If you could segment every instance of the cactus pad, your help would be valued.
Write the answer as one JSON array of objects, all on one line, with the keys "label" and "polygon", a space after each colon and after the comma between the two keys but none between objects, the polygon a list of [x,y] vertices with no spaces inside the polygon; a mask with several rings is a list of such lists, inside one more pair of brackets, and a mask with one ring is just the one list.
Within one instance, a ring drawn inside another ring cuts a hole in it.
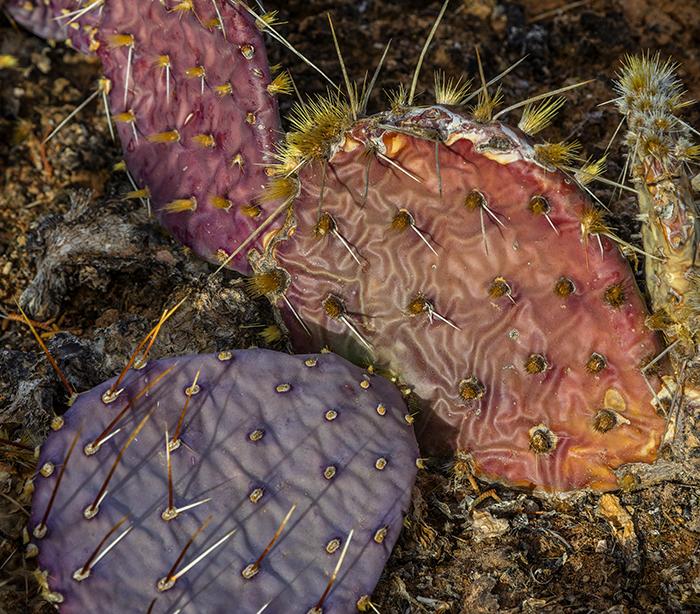
[{"label": "cactus pad", "polygon": [[[112,118],[121,139],[127,166],[138,187],[130,196],[150,199],[156,217],[176,238],[206,260],[217,263],[226,259],[272,211],[272,205],[257,199],[266,183],[265,164],[278,139],[280,130],[276,94],[289,92],[290,84],[285,72],[272,80],[262,34],[263,20],[256,21],[241,5],[217,0],[190,0],[183,2],[88,1],[54,0],[47,5],[12,1],[8,7],[18,20],[38,34],[58,38],[67,31],[73,46],[83,51],[96,51],[102,61],[106,79],[100,83],[108,94]],[[249,269],[243,254],[232,260],[230,265],[246,273]]]},{"label": "cactus pad", "polygon": [[[365,372],[334,355],[289,356],[262,349],[153,361],[140,371],[132,371],[115,401],[104,403],[110,381],[81,396],[42,448],[30,526],[44,572],[48,597],[61,604],[61,612],[99,611],[108,602],[115,611],[183,611],[256,613],[269,603],[266,612],[345,612],[353,610],[357,601],[372,591],[400,530],[416,471],[417,446],[399,393],[388,381]],[[322,598],[352,530],[353,534],[337,579]],[[170,449],[173,500],[169,500],[166,428]],[[251,568],[278,531],[277,539],[259,564]],[[206,556],[187,569],[204,552]]]},{"label": "cactus pad", "polygon": [[665,421],[655,413],[650,388],[659,382],[649,374],[647,384],[639,368],[661,351],[657,338],[644,326],[646,312],[631,271],[590,200],[574,180],[547,163],[551,148],[532,144],[523,133],[496,122],[481,124],[452,109],[437,106],[384,114],[357,122],[334,143],[329,159],[310,162],[300,174],[293,230],[257,261],[259,276],[277,266],[287,274],[276,296],[299,348],[316,350],[325,345],[340,354],[390,370],[411,388],[420,407],[419,441],[428,454],[465,449],[472,454],[479,474],[511,484],[557,490],[617,487],[613,469],[627,462],[654,460]]},{"label": "cactus pad", "polygon": [[[271,151],[278,136],[279,118],[262,36],[253,19],[241,8],[221,1],[179,2],[170,10],[158,2],[111,2],[106,9],[98,37],[100,57],[107,77],[111,82],[110,103],[124,149],[126,162],[140,188],[149,196],[160,222],[180,241],[206,259],[216,262],[226,257],[265,217],[266,211],[256,199],[265,183],[265,152]],[[245,260],[241,257],[237,263],[245,270]]]}]

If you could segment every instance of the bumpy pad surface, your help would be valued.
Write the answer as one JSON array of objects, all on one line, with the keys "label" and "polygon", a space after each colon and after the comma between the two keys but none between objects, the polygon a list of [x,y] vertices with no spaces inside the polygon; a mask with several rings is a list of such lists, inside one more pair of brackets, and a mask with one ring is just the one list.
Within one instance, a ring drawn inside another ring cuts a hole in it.
[{"label": "bumpy pad surface", "polygon": [[[266,181],[265,167],[281,133],[274,87],[270,89],[271,77],[262,35],[253,18],[239,5],[220,0],[153,1],[52,0],[48,2],[11,0],[6,7],[18,22],[45,38],[65,39],[67,35],[74,47],[84,52],[98,51],[108,80],[110,108],[121,140],[128,168],[142,192],[136,195],[150,198],[157,217],[174,236],[200,256],[215,263],[223,261],[257,227],[276,206],[257,200]],[[230,263],[231,267],[246,273],[250,270],[243,253]],[[252,245],[262,245],[262,236]]]},{"label": "bumpy pad surface", "polygon": [[[427,453],[470,450],[481,474],[512,484],[565,490],[588,486],[606,489],[617,485],[612,469],[631,461],[653,461],[664,425],[652,406],[652,395],[639,369],[661,350],[656,337],[644,327],[645,310],[629,267],[611,241],[595,234],[582,238],[581,223],[592,204],[580,188],[562,174],[535,162],[535,150],[519,133],[499,124],[481,125],[441,107],[409,111],[403,116],[385,115],[360,122],[346,137],[328,163],[322,209],[332,217],[335,232],[324,232],[318,222],[322,163],[306,167],[300,178],[303,192],[295,206],[297,226],[292,238],[277,245],[276,262],[292,276],[285,296],[314,334],[310,339],[280,300],[299,348],[317,349],[325,344],[345,356],[370,360],[400,375],[424,404],[418,438]],[[438,174],[434,141],[405,133],[440,136]],[[349,325],[374,347],[372,357]],[[393,165],[367,150],[384,152]]]},{"label": "bumpy pad surface", "polygon": [[[266,209],[255,200],[266,181],[264,166],[266,152],[271,152],[278,137],[279,121],[276,98],[266,90],[271,78],[261,33],[245,9],[217,0],[197,0],[190,2],[108,2],[98,36],[100,44],[98,52],[112,86],[110,100],[129,167],[139,187],[149,189],[154,209],[164,227],[201,257],[216,262],[234,250],[265,217]],[[233,264],[243,271],[248,269],[243,255]]]},{"label": "bumpy pad surface", "polygon": [[[417,446],[399,393],[386,379],[370,375],[335,355],[289,356],[261,349],[157,361],[128,376],[124,392],[108,406],[101,399],[110,381],[81,396],[65,416],[65,427],[51,435],[41,451],[42,475],[37,476],[30,530],[40,524],[71,442],[80,433],[47,521],[47,535],[37,540],[40,567],[48,572],[49,589],[62,596],[61,612],[146,612],[154,598],[153,612],[256,613],[269,602],[266,613],[306,613],[319,602],[351,530],[355,531],[337,580],[323,604],[323,613],[354,612],[356,600],[372,591],[400,531],[416,470]],[[187,393],[199,369],[198,389],[192,391],[179,447],[171,453],[175,508],[181,508],[208,498],[212,499],[165,522],[160,515],[168,505],[165,427],[172,439]],[[170,570],[190,537],[207,517],[212,517],[177,567],[179,571],[235,528],[237,532],[176,581],[171,590],[159,591],[155,586]],[[118,432],[89,457],[84,450],[142,389],[169,368],[173,369],[137,401],[109,432]],[[95,499],[118,454],[148,412],[150,417],[124,454],[113,475],[96,517],[87,520],[83,512]],[[127,527],[134,527],[95,564],[86,580],[72,579],[111,528],[123,517],[127,519],[102,547],[103,552]],[[255,576],[245,580],[240,573],[260,556],[293,504],[297,507]]]}]

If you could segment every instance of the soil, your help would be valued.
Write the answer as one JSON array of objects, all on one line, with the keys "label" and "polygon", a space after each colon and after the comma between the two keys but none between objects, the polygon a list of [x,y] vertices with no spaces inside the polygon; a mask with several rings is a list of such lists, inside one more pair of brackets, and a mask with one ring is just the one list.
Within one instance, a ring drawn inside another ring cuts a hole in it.
[{"label": "soil", "polygon": [[[21,476],[32,470],[32,448],[42,443],[54,415],[66,409],[66,395],[26,327],[16,321],[18,300],[29,316],[38,321],[47,344],[76,390],[86,390],[119,371],[133,348],[166,308],[188,294],[192,297],[164,329],[152,352],[154,357],[270,343],[260,333],[275,321],[267,304],[246,297],[244,280],[230,273],[209,281],[210,267],[192,257],[157,227],[141,203],[123,198],[132,189],[125,174],[112,170],[121,157],[119,145],[112,143],[101,106],[94,100],[44,146],[41,141],[95,88],[101,71],[96,61],[34,37],[0,16],[0,53],[17,57],[17,66],[0,72],[0,438],[23,442],[30,450],[0,445],[0,612],[51,611],[39,598],[23,534],[28,496]],[[479,496],[461,464],[445,464],[430,459],[419,477],[404,531],[371,601],[375,612],[667,612],[700,609],[700,482],[684,473],[674,480],[644,484],[610,495],[585,492],[555,499],[479,482]],[[434,69],[454,75],[477,75],[476,46],[488,75],[495,75],[526,55],[525,61],[503,81],[506,99],[513,102],[560,86],[591,79],[589,84],[568,94],[567,109],[544,135],[548,139],[577,138],[590,156],[603,154],[620,120],[611,104],[599,106],[613,97],[611,82],[623,54],[656,49],[680,62],[679,74],[694,99],[700,98],[700,3],[646,0],[540,1],[453,0],[421,72],[418,88],[430,99]],[[330,10],[349,70],[356,79],[373,70],[388,40],[393,41],[372,105],[376,111],[386,106],[384,91],[410,82],[417,58],[441,3],[418,0],[266,0],[266,9],[279,9],[283,31],[298,50],[339,82],[340,74],[325,14]],[[270,42],[271,59],[288,67],[302,93],[325,91],[324,80],[296,56]],[[627,240],[638,240],[633,200],[597,188],[596,194],[611,207],[610,221]],[[624,164],[624,149],[618,137],[608,151],[608,177],[618,176]],[[700,111],[692,106],[685,117],[691,125],[700,126]],[[271,346],[289,349],[283,338]]]}]

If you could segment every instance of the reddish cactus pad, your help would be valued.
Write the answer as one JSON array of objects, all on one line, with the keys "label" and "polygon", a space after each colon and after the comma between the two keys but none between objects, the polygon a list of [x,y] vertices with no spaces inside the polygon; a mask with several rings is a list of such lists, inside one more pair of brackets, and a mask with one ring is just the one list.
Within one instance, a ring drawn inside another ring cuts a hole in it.
[{"label": "reddish cactus pad", "polygon": [[[520,132],[499,124],[479,124],[441,106],[360,120],[334,149],[323,180],[322,161],[308,165],[300,175],[301,193],[295,205],[296,227],[290,239],[276,244],[273,258],[291,276],[285,297],[313,334],[310,338],[281,300],[299,349],[327,345],[334,351],[388,368],[412,389],[424,408],[420,416],[419,440],[428,454],[461,449],[472,453],[479,473],[510,484],[563,491],[588,486],[604,490],[617,486],[613,469],[627,462],[654,460],[665,422],[656,413],[639,367],[660,351],[659,342],[644,324],[646,312],[628,264],[611,241],[595,232],[605,232],[584,192],[562,173],[536,160],[542,157]],[[439,172],[433,136],[439,135]]]},{"label": "reddish cactus pad", "polygon": [[[169,10],[160,2],[111,2],[106,6],[98,37],[105,73],[111,82],[110,104],[124,148],[126,161],[139,187],[147,190],[160,221],[175,237],[205,259],[216,262],[227,256],[266,216],[256,198],[265,183],[265,152],[271,151],[278,136],[279,122],[276,98],[268,88],[271,78],[261,32],[245,9],[223,2],[199,1],[174,3]],[[245,271],[245,259],[236,260]]]},{"label": "reddish cactus pad", "polygon": [[[203,258],[215,263],[224,260],[264,220],[272,207],[257,200],[266,182],[265,165],[279,137],[280,129],[276,94],[288,91],[289,83],[285,77],[272,81],[261,31],[264,21],[255,19],[240,5],[218,0],[157,1],[101,0],[53,0],[46,4],[12,0],[7,7],[17,20],[41,36],[70,39],[71,44],[83,52],[96,51],[102,60],[106,79],[100,86],[109,90],[109,107],[122,143],[127,166],[139,189],[131,195],[149,199],[160,222],[181,242]],[[243,254],[232,260],[230,266],[247,273],[249,269]]]}]

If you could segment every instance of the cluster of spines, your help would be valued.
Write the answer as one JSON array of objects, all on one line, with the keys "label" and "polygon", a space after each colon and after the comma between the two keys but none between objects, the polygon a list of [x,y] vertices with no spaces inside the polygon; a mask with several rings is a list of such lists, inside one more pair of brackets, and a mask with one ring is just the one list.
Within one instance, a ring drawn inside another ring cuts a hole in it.
[{"label": "cluster of spines", "polygon": [[694,101],[687,100],[683,85],[677,77],[678,65],[670,60],[663,61],[659,52],[626,56],[614,87],[618,96],[615,100],[616,106],[627,122],[627,134],[626,139],[629,150],[641,158],[648,156],[659,161],[672,173],[676,163],[693,162],[700,160],[700,146],[694,143],[690,136],[691,129],[678,115]]}]

